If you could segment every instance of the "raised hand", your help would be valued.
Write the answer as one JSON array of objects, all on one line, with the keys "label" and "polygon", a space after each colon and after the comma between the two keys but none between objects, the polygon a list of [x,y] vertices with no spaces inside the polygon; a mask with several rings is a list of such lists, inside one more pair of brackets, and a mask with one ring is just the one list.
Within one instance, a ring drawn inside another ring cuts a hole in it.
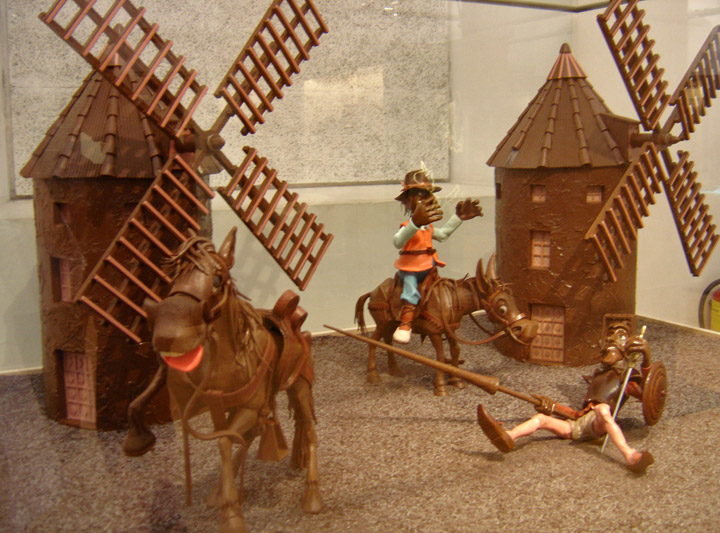
[{"label": "raised hand", "polygon": [[412,217],[412,221],[415,226],[419,227],[427,225],[437,221],[441,220],[443,216],[443,211],[434,196],[429,198],[418,201],[413,211]]},{"label": "raised hand", "polygon": [[480,216],[483,216],[482,208],[479,205],[479,200],[472,200],[470,198],[458,202],[456,206],[456,213],[459,218],[464,221]]}]

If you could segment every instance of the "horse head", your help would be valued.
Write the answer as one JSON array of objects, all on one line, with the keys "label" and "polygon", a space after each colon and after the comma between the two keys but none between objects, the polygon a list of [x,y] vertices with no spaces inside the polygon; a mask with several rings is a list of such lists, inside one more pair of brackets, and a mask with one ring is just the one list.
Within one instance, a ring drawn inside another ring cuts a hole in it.
[{"label": "horse head", "polygon": [[526,317],[519,309],[510,291],[496,275],[496,257],[494,253],[488,262],[487,270],[483,271],[482,258],[478,262],[475,279],[475,283],[480,295],[481,306],[486,310],[488,318],[491,322],[498,324],[516,341],[522,344],[529,344],[537,334],[539,323]]},{"label": "horse head", "polygon": [[142,307],[147,313],[149,325],[152,331],[152,345],[170,367],[186,372],[193,370],[201,363],[204,350],[204,343],[209,334],[209,325],[215,319],[234,287],[229,273],[234,263],[234,253],[236,228],[232,228],[217,252],[209,239],[193,236],[181,246],[176,255],[169,259],[168,264],[174,269],[172,286],[167,297],[159,302],[147,299]]}]

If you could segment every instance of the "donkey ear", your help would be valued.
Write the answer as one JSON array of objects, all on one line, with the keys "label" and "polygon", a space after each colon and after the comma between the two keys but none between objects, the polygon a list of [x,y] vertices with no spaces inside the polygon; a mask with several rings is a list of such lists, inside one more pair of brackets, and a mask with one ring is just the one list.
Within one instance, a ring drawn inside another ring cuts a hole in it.
[{"label": "donkey ear", "polygon": [[478,283],[481,290],[486,293],[489,292],[490,286],[489,282],[483,270],[483,263],[482,258],[480,258],[477,265],[476,272],[476,279]]},{"label": "donkey ear", "polygon": [[486,276],[489,282],[494,282],[497,280],[496,267],[496,253],[493,253],[488,263],[487,271]]},{"label": "donkey ear", "polygon": [[225,238],[218,252],[225,262],[229,271],[234,264],[234,260],[235,256],[234,253],[236,238],[237,227],[233,227]]}]

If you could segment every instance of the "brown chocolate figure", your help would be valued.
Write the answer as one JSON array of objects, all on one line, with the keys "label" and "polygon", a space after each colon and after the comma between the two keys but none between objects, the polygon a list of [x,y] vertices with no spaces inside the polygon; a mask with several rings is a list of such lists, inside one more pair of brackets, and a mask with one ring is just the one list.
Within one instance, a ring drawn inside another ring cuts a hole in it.
[{"label": "brown chocolate figure", "polygon": [[[655,411],[664,407],[665,393],[665,373],[661,363],[651,364],[649,344],[642,334],[630,336],[627,324],[616,324],[608,326],[603,346],[601,366],[590,376],[585,376],[590,385],[580,411],[555,403],[547,397],[532,395],[539,401],[535,408],[539,413],[508,431],[487,412],[481,403],[478,407],[478,421],[483,431],[499,450],[506,453],[512,450],[516,439],[532,434],[541,429],[547,430],[564,439],[581,440],[594,440],[604,436],[612,440],[624,456],[627,469],[642,475],[655,460],[648,450],[638,451],[630,446],[614,418],[629,394],[647,401],[644,389],[648,388],[648,393],[657,392],[658,377],[661,373],[662,393],[654,405]],[[634,363],[642,359],[640,372],[634,369]],[[646,415],[649,425],[655,423],[658,419]]]},{"label": "brown chocolate figure", "polygon": [[[216,493],[209,496],[208,503],[222,509],[221,531],[236,532],[245,531],[242,515],[242,474],[248,449],[256,437],[261,437],[257,457],[264,460],[281,460],[288,450],[275,414],[275,397],[278,391],[287,391],[290,410],[294,413],[295,431],[291,460],[291,467],[307,470],[305,494],[301,497],[303,510],[309,513],[321,512],[322,504],[318,485],[317,442],[312,387],[314,376],[309,333],[299,331],[308,313],[298,306],[299,297],[291,291],[284,293],[271,311],[255,310],[238,291],[229,274],[234,261],[235,231],[233,227],[218,251],[208,239],[195,237],[183,244],[170,263],[174,271],[169,295],[159,302],[148,299],[144,306],[152,333],[152,345],[163,361],[149,389],[129,406],[130,429],[123,445],[125,453],[132,456],[144,454],[154,445],[155,437],[143,422],[144,407],[165,381],[182,420],[186,466],[189,475],[188,433],[201,440],[217,441],[221,459],[221,481]],[[206,432],[193,427],[191,417],[208,410],[214,429]],[[240,488],[234,482],[240,469]],[[240,446],[238,452],[233,454],[233,444]],[[188,500],[190,491],[188,474],[187,478]]]},{"label": "brown chocolate figure", "polygon": [[426,276],[436,268],[445,266],[432,245],[432,240],[445,241],[464,221],[483,215],[478,200],[466,199],[457,203],[456,212],[442,227],[434,228],[433,223],[442,220],[443,212],[434,196],[441,188],[431,183],[425,170],[413,170],[406,174],[401,192],[395,199],[401,202],[409,219],[403,223],[393,238],[393,245],[400,250],[400,255],[395,264],[404,287],[401,297],[403,304],[400,323],[392,339],[405,345],[409,342],[412,328],[412,322],[416,307],[422,297],[419,288]]}]

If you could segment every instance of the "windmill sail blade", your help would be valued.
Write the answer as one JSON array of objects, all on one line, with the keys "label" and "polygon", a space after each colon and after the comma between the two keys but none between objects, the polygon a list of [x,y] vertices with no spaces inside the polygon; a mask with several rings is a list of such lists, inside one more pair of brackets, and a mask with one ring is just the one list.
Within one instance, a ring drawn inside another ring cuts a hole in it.
[{"label": "windmill sail blade", "polygon": [[585,239],[593,243],[610,280],[617,281],[616,271],[623,267],[623,256],[632,253],[631,244],[637,240],[637,230],[643,227],[642,218],[648,215],[648,206],[655,203],[655,195],[661,192],[660,183],[666,180],[663,163],[654,144],[646,143],[641,154],[628,169],[608,199],[586,234]]},{"label": "windmill sail blade", "polygon": [[679,84],[677,89],[670,100],[670,104],[675,106],[671,115],[663,128],[663,133],[669,133],[678,122],[682,127],[682,131],[679,136],[680,140],[687,140],[706,113],[706,108],[712,106],[712,100],[717,97],[720,87],[720,26],[716,26],[711,32]]},{"label": "windmill sail blade", "polygon": [[679,162],[673,161],[669,150],[663,150],[663,158],[668,170],[666,178],[663,183],[691,273],[695,276],[699,276],[717,244],[718,236],[715,231],[716,227],[712,222],[712,216],[708,213],[709,207],[704,201],[704,195],[700,193],[700,184],[696,180],[697,173],[693,171],[693,162],[689,160],[688,152],[678,151]]},{"label": "windmill sail blade", "polygon": [[307,212],[307,204],[299,203],[297,193],[289,193],[287,182],[278,179],[276,171],[267,167],[267,159],[260,157],[254,148],[244,147],[246,156],[242,164],[236,169],[228,185],[218,191],[225,200],[291,279],[301,290],[305,289],[332,240],[334,235],[324,232],[324,225],[317,222],[315,215]]},{"label": "windmill sail blade", "polygon": [[229,70],[214,93],[216,97],[225,99],[227,106],[211,130],[218,133],[222,130],[232,116],[237,116],[241,122],[243,135],[255,133],[257,123],[265,123],[264,114],[273,110],[272,100],[283,97],[282,87],[292,85],[291,76],[300,72],[299,64],[309,58],[309,50],[318,44],[318,38],[329,31],[312,0],[274,0]]},{"label": "windmill sail blade", "polygon": [[141,305],[145,299],[161,300],[169,289],[171,279],[163,270],[162,261],[171,256],[180,244],[191,236],[190,230],[197,231],[200,227],[198,217],[209,212],[202,199],[213,198],[214,193],[180,156],[176,155],[164,166],[119,233],[79,289],[75,300],[83,302],[134,342],[142,341],[140,331],[146,317]]},{"label": "windmill sail blade", "polygon": [[[192,120],[193,114],[207,90],[195,80],[197,72],[184,67],[185,58],[174,54],[171,49],[172,42],[163,40],[157,33],[158,25],[149,23],[144,17],[145,8],[137,8],[128,0],[115,0],[104,16],[94,9],[95,0],[57,0],[47,13],[41,13],[40,18],[92,66],[134,103],[171,137],[177,137],[186,129],[196,129],[197,125]],[[122,58],[123,67],[118,70],[107,67],[114,65],[116,55]]]},{"label": "windmill sail blade", "polygon": [[598,21],[639,117],[645,129],[649,131],[654,130],[670,100],[669,96],[666,92],[667,82],[662,79],[663,69],[658,67],[659,56],[653,52],[654,41],[648,38],[649,26],[643,23],[645,11],[638,8],[639,0],[630,0],[624,5],[625,0],[612,0],[604,13],[598,16]]}]

